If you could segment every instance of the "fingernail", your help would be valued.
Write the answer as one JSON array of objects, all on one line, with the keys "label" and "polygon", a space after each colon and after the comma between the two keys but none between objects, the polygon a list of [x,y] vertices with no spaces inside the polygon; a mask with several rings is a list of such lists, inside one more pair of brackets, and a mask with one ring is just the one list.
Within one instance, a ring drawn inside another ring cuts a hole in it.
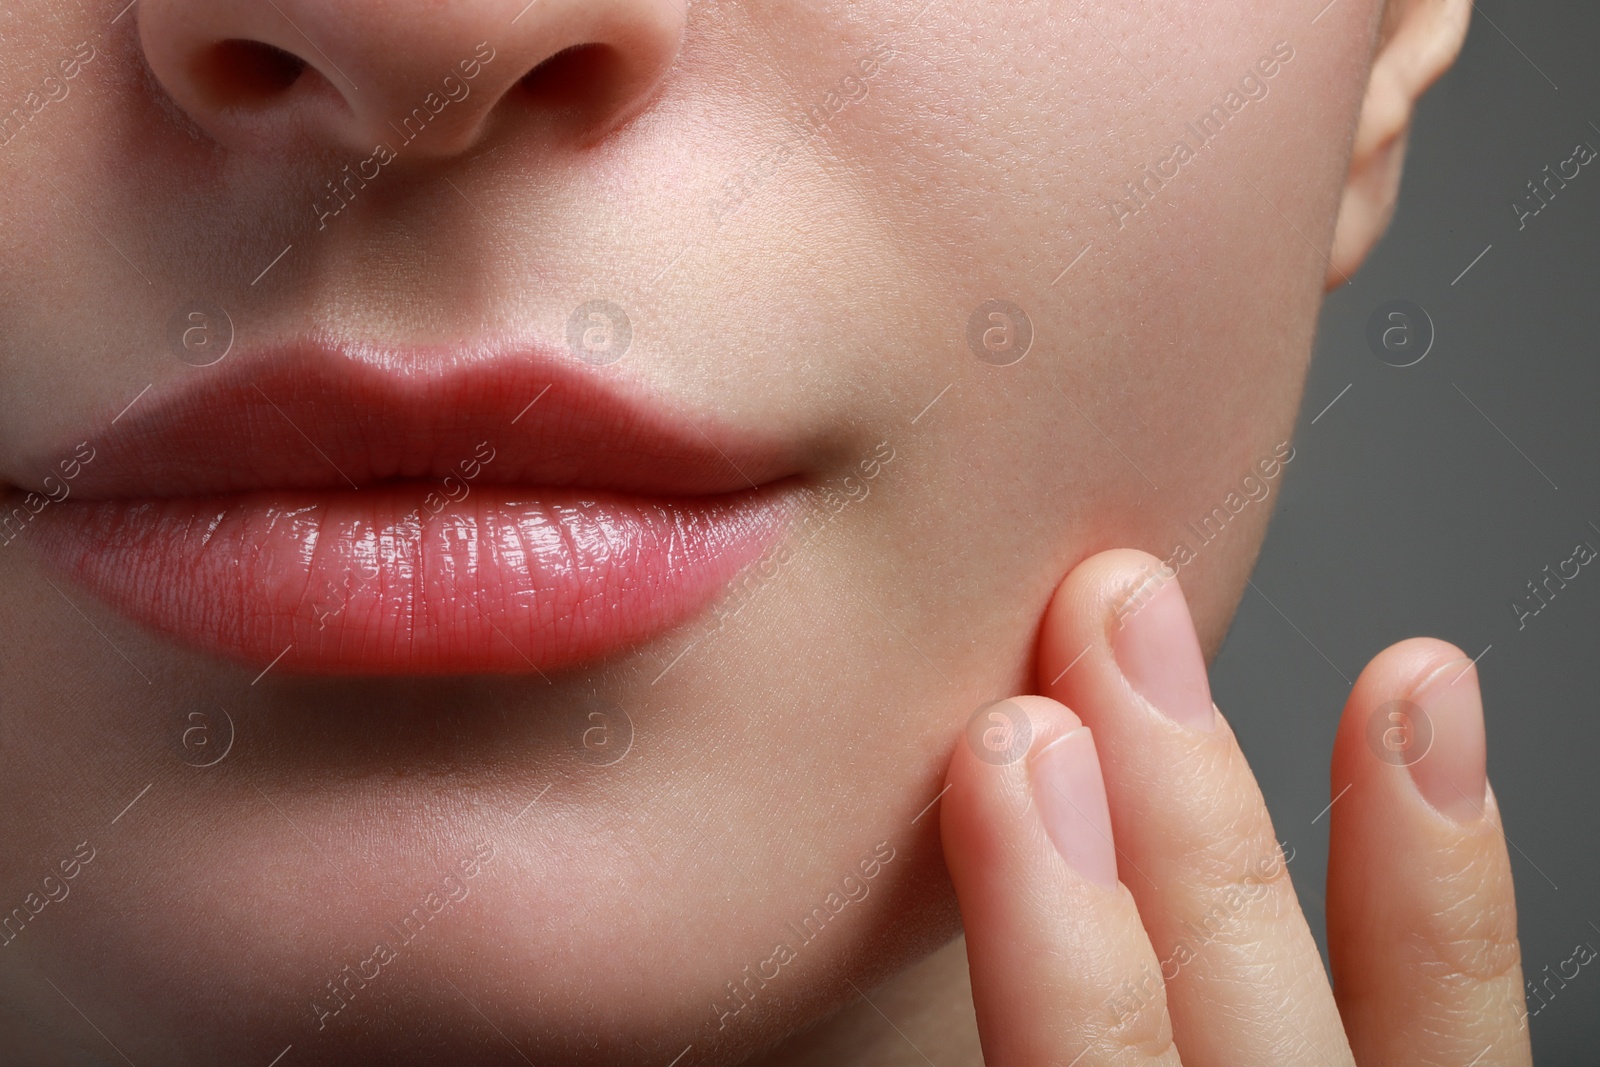
[{"label": "fingernail", "polygon": [[1035,800],[1047,832],[1065,861],[1082,876],[1107,889],[1117,885],[1117,866],[1108,806],[1099,762],[1091,731],[1081,725],[1045,747],[1030,761]]},{"label": "fingernail", "polygon": [[1477,669],[1467,661],[1458,661],[1437,670],[1419,689],[1412,699],[1422,710],[1431,729],[1431,744],[1423,756],[1408,766],[1415,784],[1428,804],[1457,823],[1471,823],[1482,818],[1486,792],[1486,739]]},{"label": "fingernail", "polygon": [[1111,637],[1116,661],[1132,687],[1163,714],[1182,725],[1208,733],[1214,730],[1214,712],[1204,659],[1185,598],[1178,581],[1147,570],[1143,583],[1131,590],[1117,606],[1118,623]]}]

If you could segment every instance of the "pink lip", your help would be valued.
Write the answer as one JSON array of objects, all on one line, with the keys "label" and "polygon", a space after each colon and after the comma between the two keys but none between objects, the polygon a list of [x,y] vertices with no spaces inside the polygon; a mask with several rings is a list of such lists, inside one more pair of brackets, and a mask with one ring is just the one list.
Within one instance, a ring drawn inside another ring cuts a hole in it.
[{"label": "pink lip", "polygon": [[793,472],[777,447],[679,410],[565,360],[524,352],[455,358],[437,353],[383,353],[305,344],[202,375],[192,386],[149,398],[92,442],[93,457],[70,482],[70,498],[45,507],[26,524],[41,557],[131,618],[195,648],[279,673],[416,674],[548,671],[624,650],[692,617],[783,531],[793,494],[775,482]]}]

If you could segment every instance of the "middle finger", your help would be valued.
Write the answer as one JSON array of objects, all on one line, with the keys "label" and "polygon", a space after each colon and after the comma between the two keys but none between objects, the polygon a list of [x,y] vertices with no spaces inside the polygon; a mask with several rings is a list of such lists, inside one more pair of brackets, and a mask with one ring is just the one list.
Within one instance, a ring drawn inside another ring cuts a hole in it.
[{"label": "middle finger", "polygon": [[[1042,628],[1039,663],[1042,691],[1076,711],[1098,741],[1123,882],[1133,894],[1157,954],[1176,1041],[1185,1067],[1275,1067],[1287,1063],[1347,1067],[1353,1060],[1323,966],[1299,905],[1257,783],[1230,730],[1211,702],[1202,654],[1176,576],[1163,577],[1159,561],[1144,553],[1120,549],[1093,557],[1076,567],[1057,592]],[[1114,1012],[1135,1009],[1141,988],[1116,990],[1108,1007]]]}]

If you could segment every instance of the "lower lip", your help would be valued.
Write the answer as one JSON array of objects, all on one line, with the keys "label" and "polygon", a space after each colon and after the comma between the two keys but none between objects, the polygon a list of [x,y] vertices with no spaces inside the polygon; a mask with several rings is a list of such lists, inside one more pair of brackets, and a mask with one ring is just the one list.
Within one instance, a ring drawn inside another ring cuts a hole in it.
[{"label": "lower lip", "polygon": [[191,646],[259,668],[301,674],[451,674],[549,671],[618,653],[693,617],[784,531],[789,495],[775,488],[699,499],[650,499],[612,494],[483,486],[456,503],[441,500],[435,487],[402,485],[339,493],[268,493],[145,501],[71,501],[40,514],[36,541],[47,560],[127,616]]}]

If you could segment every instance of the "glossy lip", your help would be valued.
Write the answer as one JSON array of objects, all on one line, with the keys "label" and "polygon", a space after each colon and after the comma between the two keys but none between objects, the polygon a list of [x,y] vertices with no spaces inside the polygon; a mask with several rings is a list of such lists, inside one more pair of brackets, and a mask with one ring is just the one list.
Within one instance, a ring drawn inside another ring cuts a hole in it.
[{"label": "glossy lip", "polygon": [[622,651],[691,618],[783,532],[796,492],[781,481],[798,469],[779,445],[701,418],[692,421],[669,402],[589,367],[539,351],[459,352],[365,349],[307,342],[198,374],[89,438],[95,454],[70,483],[70,498],[43,508],[27,525],[40,557],[134,620],[204,651],[282,674],[436,674],[549,671]]}]

